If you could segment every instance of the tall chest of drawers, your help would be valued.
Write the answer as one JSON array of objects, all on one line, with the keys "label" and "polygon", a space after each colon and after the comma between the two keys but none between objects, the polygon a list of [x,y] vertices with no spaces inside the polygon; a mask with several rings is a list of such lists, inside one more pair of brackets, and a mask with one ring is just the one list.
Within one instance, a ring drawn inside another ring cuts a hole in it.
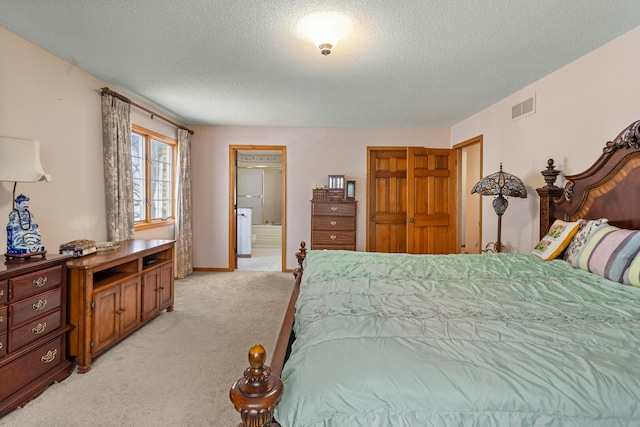
[{"label": "tall chest of drawers", "polygon": [[312,206],[311,231],[311,249],[332,249],[351,250],[355,251],[356,247],[356,215],[357,201],[345,201],[315,200],[311,200]]},{"label": "tall chest of drawers", "polygon": [[68,325],[66,313],[66,271],[65,262],[71,257],[66,255],[47,255],[47,258],[35,257],[24,260],[8,260],[0,265],[0,417],[17,407],[22,406],[42,392],[52,383],[61,381],[69,376],[73,369],[73,363],[66,357],[66,334],[72,328]]}]

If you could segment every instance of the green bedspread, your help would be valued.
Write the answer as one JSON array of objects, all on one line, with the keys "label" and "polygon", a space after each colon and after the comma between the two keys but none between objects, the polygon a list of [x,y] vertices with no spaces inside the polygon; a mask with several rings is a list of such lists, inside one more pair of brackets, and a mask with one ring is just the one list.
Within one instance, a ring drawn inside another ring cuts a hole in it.
[{"label": "green bedspread", "polygon": [[340,251],[310,251],[307,256],[295,320],[296,341],[282,374],[285,390],[275,414],[282,427],[330,426],[552,426],[627,425],[640,426],[640,289],[615,283],[570,266],[563,260],[545,262],[530,254],[430,255],[383,254]]}]

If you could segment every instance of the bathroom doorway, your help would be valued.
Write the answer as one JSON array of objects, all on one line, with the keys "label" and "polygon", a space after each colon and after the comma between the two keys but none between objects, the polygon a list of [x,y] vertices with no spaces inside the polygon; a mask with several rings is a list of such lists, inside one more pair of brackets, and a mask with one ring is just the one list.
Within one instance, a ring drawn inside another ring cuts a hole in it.
[{"label": "bathroom doorway", "polygon": [[471,189],[482,177],[483,147],[483,136],[480,135],[452,146],[457,151],[458,165],[457,172],[458,198],[457,202],[460,214],[458,216],[458,232],[459,240],[458,253],[478,254],[482,252],[482,212],[481,197],[476,194],[471,194]]},{"label": "bathroom doorway", "polygon": [[232,212],[230,216],[230,264],[233,270],[276,271],[284,271],[285,237],[285,147],[275,146],[231,146],[230,156]]}]

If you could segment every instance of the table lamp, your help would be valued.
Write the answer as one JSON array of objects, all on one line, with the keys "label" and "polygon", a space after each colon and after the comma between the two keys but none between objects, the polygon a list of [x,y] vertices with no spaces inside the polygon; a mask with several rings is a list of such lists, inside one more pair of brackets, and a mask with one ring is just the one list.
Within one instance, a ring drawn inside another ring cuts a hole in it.
[{"label": "table lamp", "polygon": [[32,214],[28,209],[29,198],[21,194],[16,198],[16,187],[18,182],[51,181],[51,176],[45,173],[41,165],[39,147],[39,142],[32,140],[4,137],[0,137],[0,181],[14,183],[12,197],[13,209],[9,216],[9,223],[7,227],[7,247],[6,258],[27,258],[34,255],[43,255],[47,252],[41,243],[40,232]]}]

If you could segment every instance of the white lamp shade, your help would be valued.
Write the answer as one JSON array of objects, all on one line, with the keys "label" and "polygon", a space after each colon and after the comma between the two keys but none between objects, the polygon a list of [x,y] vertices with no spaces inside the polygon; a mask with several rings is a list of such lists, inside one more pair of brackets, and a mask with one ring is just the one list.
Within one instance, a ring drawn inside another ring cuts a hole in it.
[{"label": "white lamp shade", "polygon": [[301,36],[312,40],[317,47],[323,44],[331,44],[334,48],[339,41],[350,33],[353,27],[352,21],[347,17],[335,12],[322,12],[307,16],[299,21],[297,28],[298,32]]},{"label": "white lamp shade", "polygon": [[24,182],[51,181],[52,177],[44,172],[40,159],[40,147],[39,142],[32,140],[4,137],[0,137],[0,181],[13,182]]}]

